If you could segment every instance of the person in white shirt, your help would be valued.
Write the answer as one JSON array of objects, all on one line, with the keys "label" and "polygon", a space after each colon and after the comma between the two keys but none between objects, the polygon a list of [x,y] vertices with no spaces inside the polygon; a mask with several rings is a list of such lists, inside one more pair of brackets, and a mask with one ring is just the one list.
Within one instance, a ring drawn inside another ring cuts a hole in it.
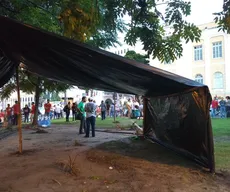
[{"label": "person in white shirt", "polygon": [[95,103],[94,103],[92,98],[89,98],[89,102],[88,103],[87,102],[85,106],[86,118],[86,133],[85,137],[89,137],[90,130],[90,126],[91,124],[92,136],[93,137],[95,137],[95,130],[96,114],[96,108],[97,108]]},{"label": "person in white shirt", "polygon": [[131,99],[128,99],[127,104],[126,102],[126,107],[128,111],[128,115],[126,116],[131,117],[132,109],[132,104]]},{"label": "person in white shirt", "polygon": [[133,110],[137,109],[136,108],[135,106],[138,106],[139,108],[139,103],[135,100],[133,100],[132,109]]},{"label": "person in white shirt", "polygon": [[59,104],[55,107],[55,111],[58,119],[60,118],[61,114],[61,106],[60,108]]}]

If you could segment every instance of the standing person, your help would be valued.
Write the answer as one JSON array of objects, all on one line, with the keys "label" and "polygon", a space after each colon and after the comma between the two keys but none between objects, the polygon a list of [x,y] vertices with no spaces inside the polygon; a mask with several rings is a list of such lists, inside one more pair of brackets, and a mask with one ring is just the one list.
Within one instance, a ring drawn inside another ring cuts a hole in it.
[{"label": "standing person", "polygon": [[57,115],[57,119],[60,119],[61,115],[61,107],[58,105],[60,104],[58,104],[55,109],[56,115]]},{"label": "standing person", "polygon": [[56,106],[57,105],[54,105],[52,111],[53,109],[53,111],[54,117],[53,115],[54,119],[57,119]]},{"label": "standing person", "polygon": [[114,117],[115,113],[115,107],[114,103],[112,103],[110,109],[110,117]]},{"label": "standing person", "polygon": [[103,100],[102,99],[100,107],[101,109],[101,120],[104,120],[105,119],[106,107],[106,106]]},{"label": "standing person", "polygon": [[28,123],[29,121],[29,117],[30,109],[27,104],[26,104],[24,108],[23,109],[24,119],[24,123]]},{"label": "standing person", "polygon": [[69,118],[71,107],[70,102],[67,102],[69,103],[65,106],[63,110],[66,114],[66,122],[69,122]]},{"label": "standing person", "polygon": [[79,103],[77,108],[77,112],[81,114],[80,125],[79,134],[84,134],[86,130],[86,117],[85,108],[85,104],[87,100],[86,96],[83,96],[82,99],[83,100]]},{"label": "standing person", "polygon": [[11,109],[10,104],[7,104],[6,112],[6,116],[8,124],[9,125],[13,124],[12,123],[12,107]]},{"label": "standing person", "polygon": [[218,107],[218,100],[217,102],[216,97],[213,98],[215,99],[213,99],[211,104],[212,106],[212,113],[211,114],[212,118],[216,117],[216,111]]},{"label": "standing person", "polygon": [[230,116],[230,98],[228,95],[226,98],[226,117],[229,118]]},{"label": "standing person", "polygon": [[35,112],[35,103],[33,101],[32,103],[30,115],[30,120],[32,124],[34,118]]},{"label": "standing person", "polygon": [[128,111],[127,114],[127,115],[130,119],[131,116],[132,110],[132,105],[131,100],[129,97],[127,104],[126,102],[126,107]]},{"label": "standing person", "polygon": [[15,101],[15,104],[13,106],[13,116],[14,120],[13,121],[13,125],[18,125],[18,119],[20,111],[18,101]]},{"label": "standing person", "polygon": [[96,107],[95,103],[94,103],[92,98],[90,98],[88,103],[85,105],[86,117],[86,125],[87,123],[86,133],[85,137],[89,137],[90,130],[90,126],[91,124],[92,136],[93,137],[95,137],[95,130],[96,114]]},{"label": "standing person", "polygon": [[106,102],[106,113],[107,111],[106,116],[109,117],[110,113],[110,106],[109,102]]},{"label": "standing person", "polygon": [[50,117],[50,113],[52,105],[51,104],[49,99],[48,98],[47,103],[44,104],[45,111],[45,115],[49,117]]},{"label": "standing person", "polygon": [[5,114],[3,110],[1,110],[0,113],[0,122],[3,123],[4,123],[5,119]]},{"label": "standing person", "polygon": [[222,96],[220,103],[219,101],[220,107],[220,116],[221,118],[225,118],[226,116],[226,102]]},{"label": "standing person", "polygon": [[77,107],[76,103],[73,103],[72,108],[72,121],[75,121],[76,119],[77,111]]}]

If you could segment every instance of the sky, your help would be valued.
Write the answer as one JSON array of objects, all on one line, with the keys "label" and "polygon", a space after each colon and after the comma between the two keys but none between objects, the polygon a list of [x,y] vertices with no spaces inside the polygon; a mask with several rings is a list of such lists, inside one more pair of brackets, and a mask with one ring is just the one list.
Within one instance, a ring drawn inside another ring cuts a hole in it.
[{"label": "sky", "polygon": [[213,13],[218,12],[220,12],[222,9],[223,4],[223,0],[190,0],[191,4],[191,14],[188,18],[188,22],[189,21],[197,25],[203,24],[205,23],[212,22],[214,19]]},{"label": "sky", "polygon": [[[187,21],[195,24],[196,25],[200,25],[206,23],[212,22],[214,21],[214,17],[213,13],[222,11],[223,1],[224,0],[186,0],[191,2],[191,15],[187,17],[186,18]],[[166,5],[159,5],[158,8],[159,11],[163,13],[165,11]],[[125,34],[126,33],[119,33],[119,41],[122,42],[124,42],[123,41]],[[123,18],[126,23],[129,23],[130,21],[130,20],[129,16],[126,16]],[[117,48],[110,48],[111,50],[115,49],[114,50]]]}]

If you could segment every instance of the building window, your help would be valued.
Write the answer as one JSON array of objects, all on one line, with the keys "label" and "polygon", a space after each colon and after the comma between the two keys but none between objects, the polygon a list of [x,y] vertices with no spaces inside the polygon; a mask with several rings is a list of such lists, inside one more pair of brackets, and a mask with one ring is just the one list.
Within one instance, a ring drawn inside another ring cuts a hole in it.
[{"label": "building window", "polygon": [[195,81],[199,82],[199,83],[203,84],[203,76],[201,74],[197,74],[195,77]]},{"label": "building window", "polygon": [[120,54],[119,50],[118,52],[118,56]]},{"label": "building window", "polygon": [[121,50],[121,54],[123,54],[123,50]]},{"label": "building window", "polygon": [[214,72],[214,77],[213,88],[216,89],[223,89],[224,87],[224,83],[223,74],[220,72],[216,72],[215,74]]},{"label": "building window", "polygon": [[126,49],[124,49],[124,55],[126,53]]},{"label": "building window", "polygon": [[217,42],[213,43],[213,58],[221,58],[222,56],[222,42]]},{"label": "building window", "polygon": [[194,49],[194,60],[196,61],[203,60],[202,47],[202,45],[198,45],[200,46],[195,46]]}]

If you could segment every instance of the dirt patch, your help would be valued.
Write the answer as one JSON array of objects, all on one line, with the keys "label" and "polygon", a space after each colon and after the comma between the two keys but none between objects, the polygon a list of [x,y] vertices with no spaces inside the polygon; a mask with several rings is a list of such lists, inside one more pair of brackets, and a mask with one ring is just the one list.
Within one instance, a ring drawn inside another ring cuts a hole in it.
[{"label": "dirt patch", "polygon": [[10,153],[9,156],[18,156],[16,157],[23,156],[27,156],[32,155],[37,152],[41,151],[41,149],[32,149],[28,150],[23,150],[23,152],[21,153],[17,151],[17,152]]},{"label": "dirt patch", "polygon": [[49,133],[49,132],[45,130],[40,129],[35,132],[30,133],[32,134],[40,134]]},{"label": "dirt patch", "polygon": [[[126,136],[107,133],[97,133],[96,138],[85,138],[81,135],[77,134],[78,130],[73,127],[53,127],[48,130],[50,134],[31,134],[31,130],[23,131],[23,138],[31,138],[23,142],[24,152],[22,156],[16,154],[18,140],[16,135],[0,141],[0,170],[0,192],[85,192],[122,192],[134,192],[138,191],[151,192],[180,192],[184,191],[189,192],[195,191],[224,192],[230,191],[228,172],[217,175],[211,175],[205,172],[192,163],[157,145],[144,141],[130,139]],[[109,141],[104,144],[103,141]]]}]

